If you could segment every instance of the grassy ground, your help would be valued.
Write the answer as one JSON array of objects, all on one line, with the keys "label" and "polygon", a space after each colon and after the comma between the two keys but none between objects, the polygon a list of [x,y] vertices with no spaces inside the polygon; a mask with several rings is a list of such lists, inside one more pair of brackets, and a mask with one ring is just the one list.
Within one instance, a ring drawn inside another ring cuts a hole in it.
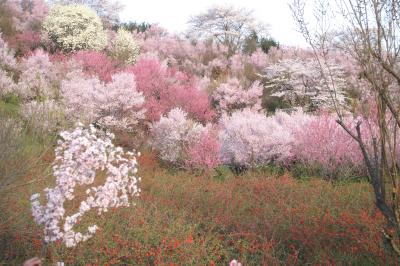
[{"label": "grassy ground", "polygon": [[[64,261],[68,265],[227,265],[231,259],[237,259],[245,265],[338,265],[397,265],[396,258],[385,248],[380,231],[384,220],[374,207],[372,193],[369,185],[362,182],[332,183],[315,178],[304,180],[292,178],[290,174],[269,169],[249,171],[238,177],[224,167],[210,174],[199,176],[189,172],[170,169],[156,161],[154,154],[146,153],[140,159],[140,170],[142,194],[134,207],[112,210],[100,218],[91,212],[78,226],[78,230],[95,222],[101,229],[93,238],[73,249],[67,249],[59,243],[52,244],[45,249],[46,262]],[[29,200],[31,194],[39,192],[53,183],[50,167],[53,157],[53,140],[44,140],[38,136],[33,136],[29,129],[17,134],[2,134],[15,137],[5,143],[18,141],[18,145],[11,145],[8,152],[13,155],[0,162],[0,180],[9,179],[0,191],[0,265],[20,265],[25,259],[40,255],[43,249],[41,238],[41,228],[35,225],[31,216]],[[0,112],[5,108],[13,114],[12,106],[0,107]],[[69,207],[77,209],[77,202],[72,202]],[[4,152],[7,145],[0,143]]]}]

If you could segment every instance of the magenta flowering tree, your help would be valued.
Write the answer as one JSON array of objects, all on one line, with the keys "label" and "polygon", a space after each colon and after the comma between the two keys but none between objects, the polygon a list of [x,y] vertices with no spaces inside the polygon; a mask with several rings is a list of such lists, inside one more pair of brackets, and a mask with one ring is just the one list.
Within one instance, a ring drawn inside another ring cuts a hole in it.
[{"label": "magenta flowering tree", "polygon": [[209,121],[214,117],[214,112],[210,107],[210,103],[206,92],[198,90],[194,85],[194,79],[183,73],[167,67],[166,65],[155,58],[141,58],[135,65],[127,68],[127,70],[135,75],[138,90],[142,92],[146,98],[145,107],[147,111],[147,119],[151,121],[157,121],[163,115],[175,107],[179,107],[188,113],[189,116],[203,122]]},{"label": "magenta flowering tree", "polygon": [[111,82],[111,76],[118,71],[118,66],[117,68],[118,63],[110,58],[105,54],[101,52],[93,51],[79,51],[71,56],[71,59],[75,60],[80,63],[81,63],[85,72],[90,75],[95,75],[101,80],[105,82]]}]

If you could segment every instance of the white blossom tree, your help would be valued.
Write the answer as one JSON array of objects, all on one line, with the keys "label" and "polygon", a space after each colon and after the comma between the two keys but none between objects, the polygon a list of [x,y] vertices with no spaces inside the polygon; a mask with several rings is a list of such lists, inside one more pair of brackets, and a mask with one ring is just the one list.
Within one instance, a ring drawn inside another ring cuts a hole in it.
[{"label": "white blossom tree", "polygon": [[43,23],[43,27],[44,31],[53,42],[64,52],[71,52],[84,49],[95,50],[101,50],[107,45],[107,36],[104,31],[102,22],[96,13],[90,7],[75,4],[66,6],[57,5],[51,8],[48,15]]},{"label": "white blossom tree", "polygon": [[347,97],[346,90],[349,86],[346,80],[344,70],[338,65],[333,63],[329,63],[329,70],[336,85],[334,88],[331,84],[324,81],[320,67],[316,61],[311,58],[306,60],[294,59],[284,59],[273,65],[267,67],[264,71],[264,77],[267,81],[267,87],[271,92],[271,96],[280,97],[291,106],[299,106],[314,110],[320,108],[331,108],[336,104],[341,106],[345,106]]},{"label": "white blossom tree", "polygon": [[234,54],[243,45],[246,38],[254,32],[261,33],[265,31],[267,26],[256,20],[256,19],[253,15],[253,11],[226,5],[227,6],[215,6],[210,8],[204,12],[192,17],[188,22],[190,26],[189,35],[207,39],[213,39],[219,43],[228,47],[230,54]]},{"label": "white blossom tree", "polygon": [[[53,174],[56,179],[55,186],[44,190],[47,202],[42,205],[40,201],[40,194],[36,193],[31,196],[32,213],[36,223],[44,226],[44,241],[48,243],[60,240],[68,247],[74,247],[79,243],[87,240],[95,234],[98,228],[95,224],[88,226],[86,233],[76,232],[73,227],[91,210],[97,210],[98,216],[112,208],[125,207],[131,206],[133,198],[137,197],[140,192],[138,185],[140,179],[137,175],[137,163],[136,156],[141,154],[132,152],[124,152],[121,147],[115,147],[112,142],[114,135],[109,133],[100,132],[92,126],[88,129],[79,124],[74,131],[65,131],[60,133],[60,139],[55,150],[55,159],[53,163]],[[86,187],[87,197],[80,202],[78,210],[70,216],[67,212],[66,202],[76,199],[77,187]],[[102,185],[95,185],[101,177],[100,172],[106,173],[106,178]]]},{"label": "white blossom tree", "polygon": [[85,5],[96,11],[96,12],[100,17],[106,26],[110,26],[116,24],[119,20],[119,12],[123,10],[123,5],[117,0],[50,0],[49,2],[53,4],[70,5],[74,4],[78,4]]}]

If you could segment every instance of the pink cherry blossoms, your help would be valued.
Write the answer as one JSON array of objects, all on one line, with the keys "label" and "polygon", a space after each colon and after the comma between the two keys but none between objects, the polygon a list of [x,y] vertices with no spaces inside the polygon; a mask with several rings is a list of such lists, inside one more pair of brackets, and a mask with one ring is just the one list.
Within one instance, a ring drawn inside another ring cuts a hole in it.
[{"label": "pink cherry blossoms", "polygon": [[[56,179],[56,187],[44,189],[47,202],[44,206],[40,204],[40,194],[31,195],[32,214],[37,224],[44,226],[44,239],[47,243],[60,240],[68,247],[74,247],[79,243],[87,240],[93,236],[98,228],[95,224],[88,226],[86,233],[76,232],[74,227],[86,213],[93,209],[100,215],[109,209],[123,206],[128,208],[132,203],[132,198],[138,196],[140,192],[138,185],[140,178],[136,176],[137,170],[136,154],[132,152],[124,152],[122,148],[116,147],[112,144],[113,135],[109,133],[99,132],[92,125],[88,130],[80,125],[72,132],[65,131],[60,134],[61,138],[55,151],[55,160],[53,164],[53,174]],[[74,199],[77,186],[85,186],[87,198],[80,202],[78,211],[71,215],[66,216],[65,203]],[[106,173],[105,184],[97,186],[93,185],[100,171]]]}]

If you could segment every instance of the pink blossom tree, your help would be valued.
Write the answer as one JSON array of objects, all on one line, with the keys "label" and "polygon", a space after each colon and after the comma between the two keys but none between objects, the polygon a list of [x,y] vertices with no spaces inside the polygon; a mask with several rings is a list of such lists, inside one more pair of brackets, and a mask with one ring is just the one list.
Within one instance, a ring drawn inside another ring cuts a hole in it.
[{"label": "pink blossom tree", "polygon": [[196,169],[205,171],[209,171],[213,169],[219,165],[220,161],[219,156],[221,147],[218,138],[218,132],[215,130],[208,130],[200,135],[198,142],[188,146],[186,149],[186,157],[185,163],[186,167],[192,169]]},{"label": "pink blossom tree", "polygon": [[101,52],[93,51],[79,51],[71,56],[71,59],[75,60],[80,63],[81,63],[85,72],[90,75],[96,75],[101,80],[105,82],[111,82],[111,76],[118,71],[118,66],[117,68],[118,63],[110,58],[105,54]]},{"label": "pink blossom tree", "polygon": [[188,113],[192,117],[203,122],[209,121],[213,118],[214,114],[211,108],[207,93],[201,91],[194,87],[194,79],[184,73],[167,67],[167,65],[154,58],[145,58],[141,57],[135,65],[127,68],[127,70],[135,75],[138,90],[143,92],[146,99],[145,107],[147,111],[147,118],[151,121],[157,121],[163,115],[175,107],[180,107]]}]

